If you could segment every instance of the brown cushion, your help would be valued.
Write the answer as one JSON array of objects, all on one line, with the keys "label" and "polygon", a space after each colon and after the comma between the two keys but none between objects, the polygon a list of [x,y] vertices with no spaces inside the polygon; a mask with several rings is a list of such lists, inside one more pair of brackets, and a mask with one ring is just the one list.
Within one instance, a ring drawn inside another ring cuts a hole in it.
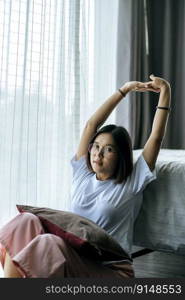
[{"label": "brown cushion", "polygon": [[88,219],[67,211],[55,210],[50,208],[36,207],[24,205],[17,205],[19,212],[28,212],[38,216],[45,230],[50,233],[54,234],[62,238],[74,248],[82,255],[89,256],[93,259],[96,259],[104,261],[113,261],[125,259],[131,259],[128,255],[120,245],[104,230],[96,224]]}]

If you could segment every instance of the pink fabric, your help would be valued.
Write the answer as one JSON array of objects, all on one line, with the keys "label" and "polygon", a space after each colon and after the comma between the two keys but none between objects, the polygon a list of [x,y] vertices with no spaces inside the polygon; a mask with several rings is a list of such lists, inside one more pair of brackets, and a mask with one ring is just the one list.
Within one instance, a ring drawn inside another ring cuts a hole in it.
[{"label": "pink fabric", "polygon": [[34,215],[29,213],[21,213],[3,227],[0,231],[0,260],[3,266],[4,264],[4,259],[6,251],[7,251],[23,276],[23,277],[34,278],[51,278],[74,277],[110,277],[125,278],[134,277],[132,265],[128,264],[116,264],[108,267],[101,265],[101,264],[81,256],[72,248],[59,237],[49,233],[45,233],[38,218]]},{"label": "pink fabric", "polygon": [[17,205],[19,212],[28,212],[33,214],[37,216],[40,220],[42,225],[45,229],[48,232],[58,236],[64,240],[68,244],[78,252],[79,250],[81,255],[86,255],[87,252],[90,258],[92,257],[97,260],[106,261],[119,261],[124,259],[129,260],[131,259],[128,255],[115,239],[114,239],[102,228],[92,221],[86,218],[74,213],[67,211],[57,210],[46,207],[39,207],[23,205]]},{"label": "pink fabric", "polygon": [[[30,213],[23,213],[18,215],[5,225],[0,231],[0,261],[3,267],[4,267],[4,262],[6,251],[7,251],[12,259],[13,259],[15,255],[21,251],[25,246],[29,244],[31,240],[35,238],[36,236],[44,233],[44,231],[40,221],[36,216]],[[26,276],[25,273],[24,276]]]}]

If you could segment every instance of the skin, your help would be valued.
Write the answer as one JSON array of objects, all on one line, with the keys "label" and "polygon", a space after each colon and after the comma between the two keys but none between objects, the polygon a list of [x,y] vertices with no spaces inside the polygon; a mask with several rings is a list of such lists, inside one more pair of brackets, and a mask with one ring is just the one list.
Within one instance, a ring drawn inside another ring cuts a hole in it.
[{"label": "skin", "polygon": [[[102,126],[116,106],[118,105],[123,98],[123,95],[117,90],[113,95],[108,98],[97,110],[91,117],[87,122],[82,134],[82,136],[77,150],[76,157],[77,160],[82,156],[86,155],[90,141],[100,126]],[[155,165],[161,146],[165,134],[168,117],[168,110],[157,109],[153,121],[152,130],[148,139],[144,147],[142,152],[143,156],[151,171],[154,169]],[[146,82],[132,81],[126,83],[120,88],[125,96],[130,92],[146,92],[150,91],[155,92],[159,94],[158,106],[166,107],[170,107],[171,99],[171,89],[169,83],[165,79],[151,75],[150,76],[151,81]]]},{"label": "skin", "polygon": [[[90,142],[100,126],[102,126],[116,106],[122,101],[123,95],[118,91],[117,91],[107,99],[97,110],[91,117],[87,122],[83,131],[77,151],[76,156],[77,161],[81,157],[87,154],[89,145]],[[160,150],[162,141],[165,134],[168,117],[168,110],[157,109],[153,121],[152,130],[148,139],[143,149],[142,153],[145,160],[151,170],[153,170]],[[158,106],[170,107],[171,98],[171,89],[169,83],[165,79],[151,75],[150,76],[151,80],[147,82],[131,81],[126,83],[120,88],[125,96],[130,92],[146,92],[150,91],[154,92],[159,93],[159,97]],[[92,162],[92,166],[95,173],[96,173],[97,179],[101,180],[105,180],[111,177],[114,172],[114,168],[116,164],[116,158],[112,158],[109,162],[105,157],[99,157],[101,163],[99,165]],[[5,277],[21,277],[11,259],[7,253],[5,260]],[[103,147],[110,137],[100,134],[96,139],[100,144],[100,148]]]},{"label": "skin", "polygon": [[6,253],[4,268],[4,277],[7,278],[20,278],[22,277],[20,273],[18,271],[16,267],[12,261],[8,253]]},{"label": "skin", "polygon": [[[101,151],[98,152],[90,155],[90,159],[91,165],[93,170],[96,174],[97,179],[102,180],[106,180],[112,177],[114,173],[118,161],[118,157],[117,153],[112,153],[107,157],[102,155]],[[107,133],[102,133],[97,136],[94,142],[100,147],[100,150],[105,146],[107,145],[111,145],[115,146],[115,143],[111,134]]]}]

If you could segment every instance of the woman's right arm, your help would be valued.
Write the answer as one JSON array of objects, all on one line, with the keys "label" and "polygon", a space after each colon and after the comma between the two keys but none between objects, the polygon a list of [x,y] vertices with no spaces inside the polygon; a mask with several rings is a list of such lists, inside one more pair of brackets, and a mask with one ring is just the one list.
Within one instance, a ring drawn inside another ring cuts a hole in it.
[{"label": "woman's right arm", "polygon": [[[89,144],[92,138],[100,126],[102,126],[107,119],[111,113],[121,100],[122,100],[123,96],[118,90],[104,102],[90,118],[87,122],[82,134],[79,145],[77,150],[76,157],[77,160],[81,157],[87,153]],[[137,91],[141,91],[146,88],[145,83],[144,83],[136,81],[132,81],[124,84],[121,88],[121,90],[125,96],[129,92],[133,90]]]}]

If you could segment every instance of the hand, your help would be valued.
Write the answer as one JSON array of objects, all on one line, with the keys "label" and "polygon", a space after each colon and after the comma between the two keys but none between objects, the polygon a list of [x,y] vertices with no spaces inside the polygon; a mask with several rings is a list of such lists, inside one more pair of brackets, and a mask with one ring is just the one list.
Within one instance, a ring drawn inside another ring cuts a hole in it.
[{"label": "hand", "polygon": [[153,84],[152,86],[152,81],[148,82],[132,81],[128,82],[126,82],[121,88],[121,89],[125,94],[125,96],[128,92],[132,91],[141,92],[149,91],[160,92],[160,90],[157,86],[156,84],[156,88]]},{"label": "hand", "polygon": [[144,91],[146,88],[146,84],[142,82],[136,81],[129,81],[131,82],[126,82],[121,88],[122,91],[126,94],[131,91]]},{"label": "hand", "polygon": [[162,88],[166,88],[166,87],[170,88],[170,84],[165,80],[163,78],[157,77],[156,78],[153,74],[151,75],[150,76],[151,81],[150,81],[146,83],[145,82],[146,90],[150,91],[159,92],[160,92]]}]

